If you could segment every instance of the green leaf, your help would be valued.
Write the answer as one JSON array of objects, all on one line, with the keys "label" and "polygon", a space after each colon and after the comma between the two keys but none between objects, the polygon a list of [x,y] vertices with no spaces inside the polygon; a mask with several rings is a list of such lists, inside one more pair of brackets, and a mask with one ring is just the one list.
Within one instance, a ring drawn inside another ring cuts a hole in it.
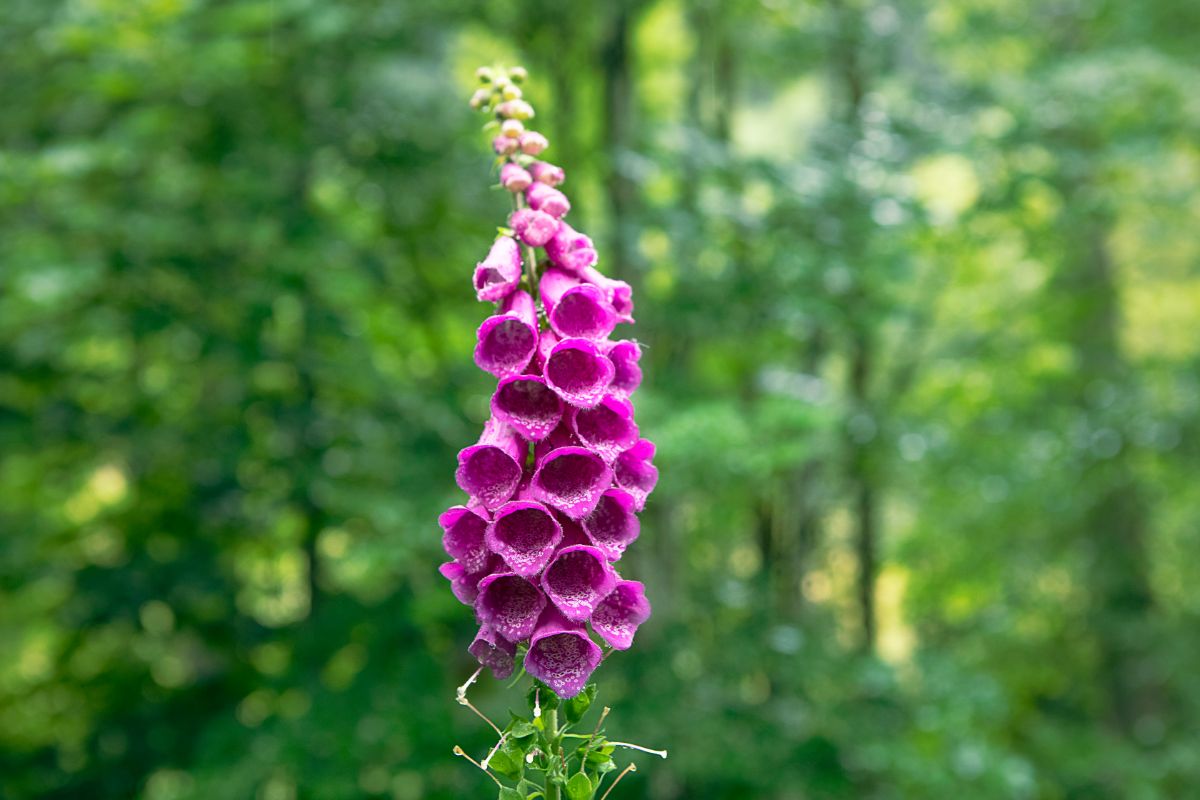
[{"label": "green leaf", "polygon": [[576,773],[567,783],[565,789],[568,800],[589,800],[591,799],[594,788],[589,778],[584,773]]},{"label": "green leaf", "polygon": [[499,791],[498,800],[526,800],[522,793],[515,789],[508,787],[501,787]]},{"label": "green leaf", "polygon": [[587,712],[596,696],[597,692],[597,685],[593,683],[587,685],[583,691],[563,704],[564,715],[569,723],[578,723]]}]

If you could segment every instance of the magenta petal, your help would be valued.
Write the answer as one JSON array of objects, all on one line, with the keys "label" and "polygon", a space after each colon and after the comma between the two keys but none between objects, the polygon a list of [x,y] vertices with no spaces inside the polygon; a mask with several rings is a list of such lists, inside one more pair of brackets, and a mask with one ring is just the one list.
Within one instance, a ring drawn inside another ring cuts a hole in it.
[{"label": "magenta petal", "polygon": [[561,549],[542,574],[541,585],[547,596],[565,617],[574,621],[587,621],[597,606],[612,590],[618,579],[600,549],[586,545],[577,545]]},{"label": "magenta petal", "polygon": [[649,440],[641,439],[633,447],[619,455],[613,465],[614,475],[619,486],[629,492],[636,502],[636,508],[640,511],[644,506],[646,499],[655,487],[658,479],[658,469],[649,461],[654,457],[655,447]]},{"label": "magenta petal", "polygon": [[629,284],[624,281],[609,278],[590,266],[589,266],[580,270],[580,275],[583,280],[600,288],[604,291],[606,298],[613,308],[620,322],[633,323],[633,309],[632,290]]},{"label": "magenta petal", "polygon": [[620,581],[613,590],[597,607],[591,618],[592,629],[611,646],[620,650],[628,649],[632,644],[637,628],[648,619],[651,613],[651,607],[645,596],[643,583],[635,581]]},{"label": "magenta petal", "polygon": [[584,531],[579,522],[575,521],[560,512],[557,512],[557,518],[563,530],[563,536],[559,546],[562,549],[578,545],[584,545],[591,546],[593,543]]},{"label": "magenta petal", "polygon": [[443,546],[447,554],[463,565],[468,572],[478,572],[484,569],[491,554],[485,543],[485,532],[489,521],[475,511],[462,505],[452,507],[442,514],[438,521],[443,530]]},{"label": "magenta petal", "polygon": [[618,316],[601,289],[589,284],[583,284],[567,291],[549,314],[549,321],[552,328],[564,338],[575,337],[596,340],[604,339],[611,333],[618,321]]},{"label": "magenta petal", "polygon": [[567,699],[579,694],[602,659],[602,651],[590,638],[582,625],[571,623],[555,612],[552,608],[548,608],[539,622],[530,642],[524,661],[526,672],[550,687],[560,698]]},{"label": "magenta petal", "polygon": [[587,236],[576,231],[567,222],[561,222],[554,236],[545,243],[545,251],[550,261],[554,266],[571,273],[580,273],[596,263],[597,255],[592,240]]},{"label": "magenta petal", "polygon": [[493,521],[486,529],[486,545],[494,552],[500,555],[513,572],[525,578],[536,576],[544,569],[562,538],[562,528],[547,508],[538,502],[517,500],[507,503],[496,511]]},{"label": "magenta petal", "polygon": [[572,409],[569,413],[569,419],[572,429],[583,445],[597,453],[606,461],[611,463],[622,452],[632,447],[639,440],[639,430],[633,418],[633,409],[628,400],[608,395],[594,409]]},{"label": "magenta petal", "polygon": [[622,489],[614,488],[604,492],[601,498],[592,512],[581,520],[582,528],[591,543],[604,553],[609,561],[619,561],[627,546],[637,539],[640,533],[640,523],[635,512],[636,503],[632,495]]},{"label": "magenta petal", "polygon": [[535,247],[543,247],[556,233],[560,224],[556,218],[542,211],[525,208],[514,212],[510,215],[509,224],[521,241],[528,245]]},{"label": "magenta petal", "polygon": [[614,377],[608,390],[613,394],[624,397],[628,397],[639,387],[642,380],[642,373],[639,363],[641,352],[640,346],[634,341],[622,340],[608,346],[607,355],[614,366]]},{"label": "magenta petal", "polygon": [[549,453],[556,449],[566,447],[584,447],[582,443],[565,421],[542,440],[535,443],[534,448],[535,464],[540,464]]},{"label": "magenta petal", "polygon": [[557,219],[565,215],[570,209],[570,203],[562,192],[542,182],[533,182],[526,191],[526,197],[530,207],[535,210],[543,212]]},{"label": "magenta petal", "polygon": [[488,625],[497,633],[512,642],[520,641],[530,636],[546,603],[546,598],[536,586],[525,579],[513,573],[500,573],[486,576],[478,583],[478,596],[475,602],[475,609],[480,621]]},{"label": "magenta petal", "polygon": [[477,660],[481,665],[489,668],[496,679],[503,680],[513,673],[516,648],[514,644],[500,636],[487,625],[482,625],[468,650]]},{"label": "magenta petal", "polygon": [[506,189],[512,192],[521,192],[528,188],[532,182],[532,176],[524,169],[518,165],[510,162],[503,165],[500,172],[500,181],[502,186]]},{"label": "magenta petal", "polygon": [[508,294],[501,307],[501,313],[488,318],[482,323],[477,332],[478,343],[474,355],[476,364],[482,369],[498,377],[504,377],[521,373],[529,363],[537,349],[538,341],[538,331],[533,301],[527,292],[517,290]]},{"label": "magenta petal", "polygon": [[616,373],[614,365],[600,350],[595,343],[585,339],[564,339],[554,346],[546,360],[544,372],[547,383],[568,404],[582,408],[590,408],[599,404]]},{"label": "magenta petal", "polygon": [[443,564],[438,568],[441,575],[451,582],[451,589],[456,598],[465,605],[472,606],[478,595],[478,582],[496,566],[500,564],[499,558],[491,557],[482,571],[474,572],[469,572],[459,563],[454,561]]},{"label": "magenta petal", "polygon": [[479,442],[460,451],[458,455],[457,483],[469,496],[489,510],[494,509],[512,497],[521,479],[527,446],[514,431],[502,422],[493,418],[486,423]]},{"label": "magenta petal", "polygon": [[473,282],[479,301],[500,301],[516,289],[521,277],[522,264],[517,241],[511,237],[503,236],[496,240],[486,258],[476,266]]},{"label": "magenta petal", "polygon": [[527,439],[537,441],[545,438],[558,426],[563,414],[563,403],[556,393],[547,386],[544,378],[533,375],[519,375],[501,379],[492,398],[491,407],[494,416],[505,422]]},{"label": "magenta petal", "polygon": [[613,472],[601,458],[586,448],[578,447],[561,447],[546,454],[539,463],[530,486],[530,495],[575,519],[583,518],[594,509],[604,491],[610,487],[613,479]]}]

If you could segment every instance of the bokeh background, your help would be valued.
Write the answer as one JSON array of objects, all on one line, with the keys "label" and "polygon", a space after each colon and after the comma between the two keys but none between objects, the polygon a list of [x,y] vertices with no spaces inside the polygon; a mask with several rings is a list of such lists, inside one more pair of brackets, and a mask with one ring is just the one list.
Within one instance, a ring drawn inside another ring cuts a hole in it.
[{"label": "bokeh background", "polygon": [[[457,500],[454,453],[477,436],[493,382],[471,364],[474,329],[485,314],[468,281],[509,206],[493,175],[480,117],[466,108],[478,64],[522,63],[552,160],[567,167],[573,224],[596,237],[604,270],[635,285],[646,381],[637,399],[643,432],[658,442],[662,478],[624,572],[647,583],[656,612],[634,645],[599,672],[614,735],[672,751],[665,763],[646,756],[616,794],[630,798],[1188,798],[1200,783],[1200,415],[1200,55],[1200,5],[1179,0],[612,0],[606,3],[359,0],[6,0],[0,7],[0,790],[5,800],[455,798],[494,796],[494,786],[449,749],[484,751],[487,729],[452,700],[467,673],[472,620],[441,578],[437,512]],[[487,679],[475,695],[491,714],[522,698]]]}]

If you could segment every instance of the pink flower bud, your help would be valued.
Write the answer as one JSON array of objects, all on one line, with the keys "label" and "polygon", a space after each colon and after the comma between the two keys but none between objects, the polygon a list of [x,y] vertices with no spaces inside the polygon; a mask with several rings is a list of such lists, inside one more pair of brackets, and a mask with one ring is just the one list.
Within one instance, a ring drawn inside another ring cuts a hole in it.
[{"label": "pink flower bud", "polygon": [[529,170],[534,181],[546,184],[552,186],[556,186],[562,183],[565,178],[565,174],[562,168],[547,162],[538,161],[529,166]]},{"label": "pink flower bud", "polygon": [[501,135],[516,140],[524,133],[524,126],[519,120],[513,119],[507,119],[501,125]]},{"label": "pink flower bud", "polygon": [[525,169],[514,163],[507,163],[501,168],[500,177],[501,184],[508,190],[512,192],[521,192],[528,188],[532,183],[532,179],[530,175]]},{"label": "pink flower bud", "polygon": [[516,152],[519,145],[517,140],[504,135],[499,135],[493,138],[492,143],[494,151],[499,155],[510,155]]},{"label": "pink flower bud", "polygon": [[528,131],[519,138],[521,152],[530,155],[537,155],[547,148],[549,143],[545,136],[535,131]]}]

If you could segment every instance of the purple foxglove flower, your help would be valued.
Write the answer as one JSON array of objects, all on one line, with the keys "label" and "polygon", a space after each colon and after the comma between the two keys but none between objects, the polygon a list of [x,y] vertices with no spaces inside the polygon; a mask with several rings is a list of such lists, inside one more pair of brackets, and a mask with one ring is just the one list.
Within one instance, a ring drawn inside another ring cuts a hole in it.
[{"label": "purple foxglove flower", "polygon": [[539,617],[547,602],[546,598],[534,584],[513,573],[497,573],[482,578],[478,585],[478,596],[475,602],[476,613],[482,623],[486,624],[499,635],[510,641],[515,642],[528,638],[533,632]]},{"label": "purple foxglove flower", "polygon": [[631,645],[637,628],[648,619],[651,613],[651,607],[645,596],[642,582],[622,580],[599,605],[591,617],[592,629],[611,646],[619,650],[627,650]]},{"label": "purple foxglove flower", "polygon": [[553,238],[559,226],[558,220],[549,214],[541,211],[525,208],[513,212],[509,219],[509,225],[515,232],[518,238],[526,244],[535,247],[542,247]]},{"label": "purple foxglove flower", "polygon": [[597,263],[597,255],[592,240],[584,234],[578,232],[565,222],[561,222],[554,236],[544,245],[547,256],[553,265],[569,272],[578,273]]},{"label": "purple foxglove flower", "polygon": [[549,452],[541,459],[533,476],[529,492],[532,497],[557,509],[573,519],[580,519],[592,512],[604,491],[611,485],[614,473],[598,455],[583,447],[562,447]]},{"label": "purple foxglove flower", "polygon": [[482,625],[467,651],[476,658],[480,665],[488,667],[496,679],[501,680],[508,678],[513,673],[516,648],[515,644],[498,635],[487,625]]},{"label": "purple foxglove flower", "polygon": [[439,571],[451,584],[452,592],[459,601],[468,606],[473,606],[478,594],[478,584],[481,579],[498,567],[502,566],[501,560],[494,556],[487,563],[486,567],[478,572],[468,572],[461,563],[454,561],[448,562],[439,566]]},{"label": "purple foxglove flower", "polygon": [[528,131],[519,138],[521,152],[528,155],[538,155],[548,147],[549,143],[545,136],[535,131]]},{"label": "purple foxglove flower", "polygon": [[517,140],[504,135],[499,135],[493,138],[492,143],[494,151],[499,155],[510,155],[518,150],[519,144]]},{"label": "purple foxglove flower", "polygon": [[571,338],[562,340],[553,347],[545,361],[544,374],[548,385],[568,404],[582,408],[590,408],[599,404],[615,375],[615,366],[600,350],[595,343],[585,339]]},{"label": "purple foxglove flower", "polygon": [[526,292],[518,290],[508,295],[500,307],[500,313],[484,320],[477,332],[478,343],[475,349],[475,362],[482,369],[500,378],[521,373],[529,363],[537,349],[538,341],[538,328],[533,298]]},{"label": "purple foxglove flower", "polygon": [[585,544],[562,548],[542,573],[541,584],[546,595],[567,619],[578,622],[588,621],[598,604],[615,588],[617,577],[604,555],[599,549]]},{"label": "purple foxglove flower", "polygon": [[582,443],[565,420],[544,439],[535,443],[534,448],[534,456],[535,464],[540,464],[547,454],[556,449],[566,447],[584,447]]},{"label": "purple foxglove flower", "polygon": [[532,178],[529,172],[517,164],[509,162],[503,165],[500,174],[500,181],[502,186],[511,192],[522,192],[528,188],[532,182]]},{"label": "purple foxglove flower", "polygon": [[545,366],[554,348],[561,340],[559,336],[551,329],[541,332],[535,360],[536,364],[536,370],[544,375]]},{"label": "purple foxglove flower", "polygon": [[518,375],[501,379],[491,401],[492,414],[496,418],[505,422],[526,439],[536,442],[547,437],[560,423],[563,413],[563,403],[556,393],[547,386],[544,378],[534,375]]},{"label": "purple foxglove flower", "polygon": [[529,166],[529,171],[534,181],[544,183],[551,186],[556,186],[562,183],[565,179],[565,173],[562,168],[547,162],[540,161],[536,161]]},{"label": "purple foxglove flower", "polygon": [[619,560],[627,546],[637,539],[640,533],[640,523],[635,512],[635,500],[626,490],[615,488],[605,491],[594,510],[581,520],[582,529],[592,544],[604,553],[609,562]]},{"label": "purple foxglove flower", "polygon": [[658,479],[658,469],[650,462],[655,452],[655,445],[648,440],[642,438],[633,447],[619,455],[613,465],[614,475],[619,486],[629,492],[634,499],[638,512],[643,509],[647,497],[654,489]]},{"label": "purple foxglove flower", "polygon": [[530,208],[548,214],[556,219],[560,218],[570,211],[570,204],[565,195],[559,190],[541,182],[535,182],[527,188],[526,197]]},{"label": "purple foxglove flower", "polygon": [[595,340],[605,339],[616,325],[618,318],[602,289],[594,285],[581,283],[579,279],[567,272],[557,269],[548,269],[539,281],[539,291],[551,327],[563,338],[583,338]]},{"label": "purple foxglove flower", "polygon": [[612,462],[619,454],[635,445],[639,438],[638,428],[633,418],[633,406],[628,400],[610,395],[606,397],[594,409],[571,409],[568,413],[569,424],[583,445],[596,453],[607,462]]},{"label": "purple foxglove flower", "polygon": [[527,450],[525,442],[508,426],[494,418],[489,419],[477,444],[465,448],[458,453],[457,483],[471,498],[489,510],[494,510],[512,497],[521,479]]},{"label": "purple foxglove flower", "polygon": [[455,559],[466,571],[476,573],[484,570],[492,554],[485,543],[485,536],[488,520],[476,510],[459,505],[450,508],[439,517],[439,524],[443,530],[443,546],[448,555]]},{"label": "purple foxglove flower", "polygon": [[628,398],[639,386],[642,379],[642,372],[638,363],[640,359],[641,349],[635,341],[627,340],[623,340],[609,344],[606,354],[614,366],[614,377],[609,387],[609,392],[614,395]]},{"label": "purple foxglove flower", "polygon": [[628,283],[607,277],[594,268],[589,266],[579,271],[582,279],[601,288],[605,291],[606,297],[616,312],[621,322],[633,323],[633,309],[632,290]]},{"label": "purple foxglove flower", "polygon": [[485,259],[476,266],[473,281],[479,301],[500,301],[516,289],[521,277],[522,263],[517,242],[512,237],[502,236],[495,241]]},{"label": "purple foxglove flower", "polygon": [[542,616],[532,637],[524,661],[526,672],[550,687],[555,694],[564,699],[569,699],[579,694],[602,659],[602,651],[590,638],[582,625],[570,622],[550,606]]},{"label": "purple foxglove flower", "polygon": [[486,527],[486,546],[502,557],[510,569],[520,577],[531,578],[541,573],[561,541],[563,534],[562,527],[546,507],[535,501],[516,500],[508,502],[496,511],[492,523]]}]

